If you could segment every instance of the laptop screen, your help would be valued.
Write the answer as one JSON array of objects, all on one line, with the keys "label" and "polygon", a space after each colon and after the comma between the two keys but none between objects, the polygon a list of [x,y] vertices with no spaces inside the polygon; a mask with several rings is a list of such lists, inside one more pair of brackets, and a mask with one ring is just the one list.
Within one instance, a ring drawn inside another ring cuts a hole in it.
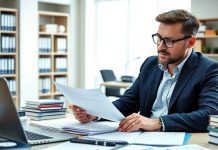
[{"label": "laptop screen", "polygon": [[0,78],[0,136],[4,138],[22,143],[26,144],[28,143],[22,126],[17,113],[14,103],[9,90],[6,79],[2,78]]}]

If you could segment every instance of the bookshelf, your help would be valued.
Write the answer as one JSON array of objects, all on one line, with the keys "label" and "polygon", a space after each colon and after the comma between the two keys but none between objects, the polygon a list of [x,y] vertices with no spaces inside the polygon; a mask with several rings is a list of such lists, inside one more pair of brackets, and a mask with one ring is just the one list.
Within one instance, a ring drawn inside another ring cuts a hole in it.
[{"label": "bookshelf", "polygon": [[69,50],[68,46],[69,34],[68,29],[69,31],[69,14],[65,12],[38,11],[39,19],[39,27],[38,46],[39,60],[38,64],[39,68],[39,81],[38,85],[39,93],[39,97],[40,99],[49,98],[54,98],[58,99],[62,97],[60,93],[56,91],[54,84],[51,82],[55,81],[62,84],[67,84],[68,82],[68,71],[67,67],[68,61],[68,54]]},{"label": "bookshelf", "polygon": [[218,18],[209,18],[207,19],[199,19],[200,23],[201,23],[198,34],[197,33],[197,38],[195,46],[195,50],[196,49],[201,52],[208,56],[209,57],[218,60]]},{"label": "bookshelf", "polygon": [[19,79],[19,64],[18,66],[19,60],[19,55],[18,40],[19,42],[18,35],[18,28],[19,30],[18,23],[18,13],[17,9],[11,8],[6,8],[0,7],[0,58],[0,77],[2,77],[6,78],[8,83],[9,89],[15,104],[18,109],[19,107]]}]

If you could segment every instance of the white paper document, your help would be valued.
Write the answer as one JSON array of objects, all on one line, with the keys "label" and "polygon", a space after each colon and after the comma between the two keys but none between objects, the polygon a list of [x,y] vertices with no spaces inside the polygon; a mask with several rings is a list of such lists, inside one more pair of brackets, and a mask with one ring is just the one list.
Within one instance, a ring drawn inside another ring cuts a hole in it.
[{"label": "white paper document", "polygon": [[68,142],[64,142],[64,143],[44,149],[42,150],[110,150],[114,147],[104,146],[94,145],[86,144],[72,143]]},{"label": "white paper document", "polygon": [[30,125],[41,127],[49,130],[65,132],[71,133],[79,135],[92,135],[97,134],[110,132],[114,132],[116,131],[118,127],[118,123],[117,122],[105,121],[98,122],[80,123],[80,122],[75,120],[72,118],[61,118],[63,119],[48,120],[36,121],[32,121],[31,120]]},{"label": "white paper document", "polygon": [[68,86],[63,85],[56,83],[55,82],[56,87],[65,97],[69,102],[82,108],[86,110],[87,113],[106,119],[118,122],[125,118],[124,117],[121,112],[117,109],[99,89],[84,89],[72,88]]},{"label": "white paper document", "polygon": [[190,145],[177,146],[165,147],[150,146],[140,145],[130,145],[124,146],[121,148],[118,149],[121,150],[210,150],[206,148],[199,145],[193,144]]},{"label": "white paper document", "polygon": [[183,145],[185,136],[185,132],[141,132],[143,131],[132,132],[126,133],[128,132],[118,132],[119,131],[115,132],[107,133],[96,135],[88,136],[87,138],[101,139],[105,140],[116,141],[125,141],[129,143],[130,144],[135,144],[152,145],[164,146],[175,145]]}]

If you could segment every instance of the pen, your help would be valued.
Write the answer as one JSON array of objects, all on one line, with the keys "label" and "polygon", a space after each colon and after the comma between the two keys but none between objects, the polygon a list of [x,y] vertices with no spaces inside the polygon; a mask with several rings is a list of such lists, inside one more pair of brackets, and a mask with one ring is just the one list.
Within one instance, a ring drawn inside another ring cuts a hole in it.
[{"label": "pen", "polygon": [[116,146],[116,143],[115,142],[111,142],[99,140],[100,141],[96,140],[92,140],[84,139],[74,138],[69,140],[71,141],[69,142],[74,143],[89,144],[94,145],[109,146]]}]

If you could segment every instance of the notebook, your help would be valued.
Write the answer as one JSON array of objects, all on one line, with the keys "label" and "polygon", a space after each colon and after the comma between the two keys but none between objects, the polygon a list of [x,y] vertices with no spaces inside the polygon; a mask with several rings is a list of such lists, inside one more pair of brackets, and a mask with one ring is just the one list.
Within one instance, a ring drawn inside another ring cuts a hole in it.
[{"label": "notebook", "polygon": [[32,144],[30,145],[37,144],[47,143],[68,140],[76,136],[70,134],[57,132],[54,132],[37,127],[26,125],[22,125],[17,113],[15,106],[8,87],[7,82],[5,78],[0,78],[0,137],[1,137],[17,142],[25,144]]}]

